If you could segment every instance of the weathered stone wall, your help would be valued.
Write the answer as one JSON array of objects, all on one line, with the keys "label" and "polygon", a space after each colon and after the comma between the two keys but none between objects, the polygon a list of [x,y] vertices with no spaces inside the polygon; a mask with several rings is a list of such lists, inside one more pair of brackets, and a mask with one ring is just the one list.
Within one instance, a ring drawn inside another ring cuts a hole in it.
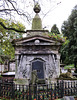
[{"label": "weathered stone wall", "polygon": [[24,79],[24,78],[28,80],[32,79],[31,78],[32,66],[32,61],[34,61],[34,59],[40,59],[44,61],[44,67],[43,65],[44,73],[44,79],[48,79],[46,80],[57,78],[58,77],[60,72],[59,69],[59,55],[56,55],[56,58],[54,54],[49,54],[47,55],[20,55],[19,57],[19,55],[15,58],[17,58],[17,62],[16,73],[15,78],[17,79],[21,78],[19,79]]},{"label": "weathered stone wall", "polygon": [[28,37],[23,39],[16,42],[15,47],[15,55],[16,59],[15,57],[16,63],[15,78],[18,79],[23,79],[27,80],[27,83],[29,83],[31,79],[32,66],[32,62],[36,59],[41,60],[39,61],[43,61],[43,69],[44,75],[43,75],[46,82],[47,83],[48,83],[55,79],[59,77],[60,73],[60,59],[59,48],[61,44],[57,41],[55,41],[47,37],[41,36],[35,36],[31,37]]},{"label": "weathered stone wall", "polygon": [[8,65],[2,64],[0,64],[0,73],[2,73],[6,71],[8,71]]},{"label": "weathered stone wall", "polygon": [[1,65],[0,63],[0,73],[3,72],[4,72],[4,65]]}]

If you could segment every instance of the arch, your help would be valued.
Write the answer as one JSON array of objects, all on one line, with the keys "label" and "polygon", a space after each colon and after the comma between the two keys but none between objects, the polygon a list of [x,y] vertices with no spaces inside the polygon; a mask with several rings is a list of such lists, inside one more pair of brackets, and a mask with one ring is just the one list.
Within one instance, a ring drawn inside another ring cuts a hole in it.
[{"label": "arch", "polygon": [[37,77],[40,79],[44,79],[44,61],[40,59],[34,59],[32,62],[32,71],[35,70],[37,71]]}]

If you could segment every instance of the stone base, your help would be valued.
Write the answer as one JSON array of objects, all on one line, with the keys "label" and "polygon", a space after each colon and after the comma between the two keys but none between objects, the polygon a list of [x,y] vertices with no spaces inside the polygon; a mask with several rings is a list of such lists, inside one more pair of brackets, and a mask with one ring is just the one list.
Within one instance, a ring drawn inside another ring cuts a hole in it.
[{"label": "stone base", "polygon": [[52,79],[54,78],[50,78],[46,79],[46,84],[50,84],[58,82],[57,81],[57,79],[56,78]]},{"label": "stone base", "polygon": [[27,79],[14,79],[14,83],[20,85],[29,85],[29,80]]},{"label": "stone base", "polygon": [[38,84],[45,84],[45,79],[38,79],[37,85]]}]

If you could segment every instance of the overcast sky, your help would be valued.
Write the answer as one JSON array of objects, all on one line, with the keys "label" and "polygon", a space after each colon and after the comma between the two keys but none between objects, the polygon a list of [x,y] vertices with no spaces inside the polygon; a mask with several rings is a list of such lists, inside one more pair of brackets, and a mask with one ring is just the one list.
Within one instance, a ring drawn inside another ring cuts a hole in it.
[{"label": "overcast sky", "polygon": [[[77,0],[37,0],[35,1],[39,1],[39,2],[41,6],[41,10],[40,14],[39,14],[42,20],[43,27],[48,27],[46,29],[50,30],[53,25],[56,24],[58,25],[56,26],[60,29],[59,30],[61,29],[61,24],[62,26],[63,21],[67,20],[68,16],[70,15],[72,10],[75,5],[77,5]],[[26,0],[25,6],[26,4],[27,9],[23,9],[26,10],[30,13],[31,13],[31,17],[33,18],[35,14],[33,11],[33,4],[32,0]],[[19,19],[17,20],[20,21],[25,25],[27,30],[30,29],[31,29],[31,24],[26,24],[28,23]],[[21,9],[23,7],[21,3]],[[46,16],[43,15],[46,14]]]},{"label": "overcast sky", "polygon": [[[57,0],[59,4],[57,5],[55,9],[50,12],[52,13],[50,13],[44,18],[43,23],[45,26],[48,26],[48,29],[52,29],[50,28],[54,25],[52,24],[57,24],[57,26],[60,30],[61,28],[61,24],[62,26],[63,21],[67,20],[69,15],[71,14],[71,11],[76,4],[77,4],[77,0]],[[60,4],[60,2],[61,2],[61,3]]]}]

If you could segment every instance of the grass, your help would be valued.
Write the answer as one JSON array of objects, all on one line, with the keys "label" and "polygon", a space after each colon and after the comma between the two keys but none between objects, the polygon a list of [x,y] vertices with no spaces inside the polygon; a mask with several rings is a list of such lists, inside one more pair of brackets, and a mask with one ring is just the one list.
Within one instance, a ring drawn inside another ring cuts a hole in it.
[{"label": "grass", "polygon": [[64,69],[69,69],[70,67],[70,69],[73,68],[74,68],[74,64],[72,64],[64,66]]}]

